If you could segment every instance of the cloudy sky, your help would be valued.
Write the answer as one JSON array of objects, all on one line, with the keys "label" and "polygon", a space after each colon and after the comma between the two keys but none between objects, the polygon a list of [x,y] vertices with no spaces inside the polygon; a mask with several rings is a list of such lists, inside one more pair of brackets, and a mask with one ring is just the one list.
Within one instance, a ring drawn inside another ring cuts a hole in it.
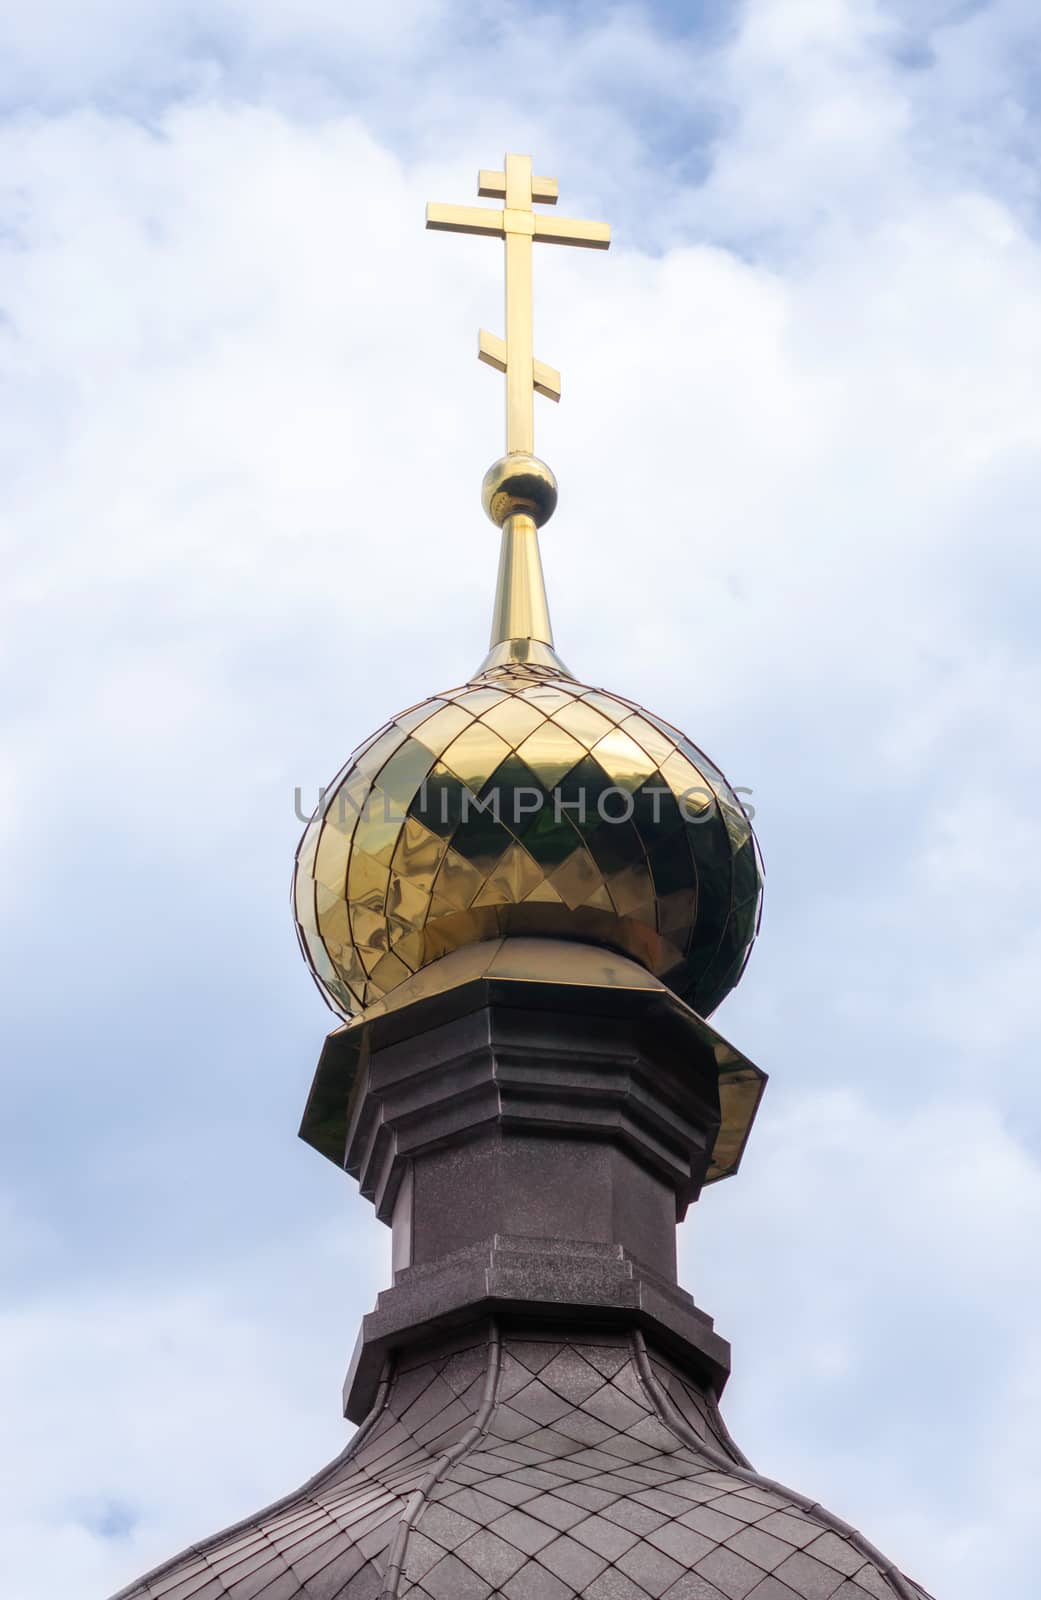
[{"label": "cloudy sky", "polygon": [[499,327],[501,252],[489,241],[423,233],[424,200],[471,202],[476,169],[520,149],[561,181],[562,212],[612,221],[612,252],[539,254],[536,351],[565,374],[561,408],[539,402],[538,443],[563,485],[544,553],[559,648],[584,681],[619,689],[682,725],[752,797],[769,876],[762,941],[716,1023],[772,1075],[743,1173],[704,1196],[681,1238],[685,1281],[735,1346],[727,1420],[754,1463],[848,1517],[943,1600],[1036,1594],[1041,1403],[1041,1007],[1041,654],[1037,496],[1041,483],[1041,30],[1034,0],[708,0],[700,6],[327,0],[36,0],[0,14],[0,475],[5,577],[0,587],[3,1155],[0,1171],[0,1593],[8,1600],[99,1599],[162,1557],[294,1486],[343,1444],[338,1394],[359,1319],[389,1276],[389,1237],[343,1178],[294,1137],[328,1017],[298,957],[287,907],[297,785],[309,800],[359,740],[399,707],[468,676],[484,653],[497,554],[477,486],[501,446],[501,380],[474,360],[477,327]]}]

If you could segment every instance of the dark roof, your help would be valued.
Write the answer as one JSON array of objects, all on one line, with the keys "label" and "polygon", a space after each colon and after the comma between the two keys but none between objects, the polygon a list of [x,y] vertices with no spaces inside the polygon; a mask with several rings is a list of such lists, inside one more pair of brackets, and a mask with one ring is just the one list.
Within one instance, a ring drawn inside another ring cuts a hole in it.
[{"label": "dark roof", "polygon": [[115,1600],[453,1600],[649,1600],[928,1600],[859,1535],[804,1498],[755,1474],[730,1440],[711,1394],[665,1358],[644,1347],[640,1334],[504,1334],[485,1327],[437,1348],[415,1352],[387,1374],[372,1412],[340,1457],[294,1494],[181,1555],[123,1591]]}]

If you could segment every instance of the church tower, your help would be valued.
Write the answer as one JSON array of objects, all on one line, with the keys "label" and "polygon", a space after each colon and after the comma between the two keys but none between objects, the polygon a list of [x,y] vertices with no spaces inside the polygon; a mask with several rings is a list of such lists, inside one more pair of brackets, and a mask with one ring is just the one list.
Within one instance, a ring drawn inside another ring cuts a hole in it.
[{"label": "church tower", "polygon": [[729,1347],[677,1280],[675,1228],[704,1186],[736,1173],[766,1078],[706,1020],[740,978],[758,928],[763,878],[751,822],[721,771],[674,726],[620,694],[579,681],[555,650],[537,540],[558,499],[553,472],[534,455],[534,393],[559,399],[560,374],[533,356],[532,267],[534,241],[607,249],[608,227],[535,211],[557,201],[557,181],[533,175],[529,158],[507,154],[503,171],[481,171],[478,188],[496,207],[429,206],[427,227],[505,240],[505,338],[481,332],[479,358],[506,375],[506,453],[485,475],[482,504],[502,536],[490,649],[471,679],[411,706],[361,744],[326,792],[297,850],[293,903],[301,947],[318,985],[343,1022],[325,1040],[300,1135],[354,1178],[392,1234],[393,1281],[363,1321],[344,1389],[344,1414],[359,1426],[342,1454],[298,1490],[135,1582],[115,1600],[706,1600],[928,1600],[867,1539],[807,1497],[757,1473],[728,1434],[718,1404],[729,1370]]}]

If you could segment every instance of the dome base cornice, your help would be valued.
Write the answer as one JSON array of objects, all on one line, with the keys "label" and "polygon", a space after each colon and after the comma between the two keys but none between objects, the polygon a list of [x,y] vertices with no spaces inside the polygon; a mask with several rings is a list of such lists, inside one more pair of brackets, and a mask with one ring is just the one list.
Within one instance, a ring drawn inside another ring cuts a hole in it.
[{"label": "dome base cornice", "polygon": [[394,1286],[379,1295],[376,1308],[363,1321],[343,1392],[344,1415],[360,1423],[371,1408],[388,1355],[422,1344],[482,1318],[507,1317],[515,1326],[564,1327],[573,1335],[576,1328],[638,1330],[685,1365],[707,1391],[719,1397],[730,1372],[730,1347],[686,1291],[631,1256],[622,1246],[567,1239],[498,1235],[427,1266],[407,1269],[397,1274]]}]

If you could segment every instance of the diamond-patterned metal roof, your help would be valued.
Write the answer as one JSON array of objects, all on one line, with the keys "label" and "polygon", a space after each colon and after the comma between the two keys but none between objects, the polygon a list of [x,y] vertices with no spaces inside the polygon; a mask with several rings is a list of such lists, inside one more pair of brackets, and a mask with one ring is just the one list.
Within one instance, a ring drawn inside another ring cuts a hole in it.
[{"label": "diamond-patterned metal roof", "polygon": [[115,1600],[407,1600],[677,1600],[929,1600],[857,1534],[805,1499],[755,1474],[730,1439],[711,1394],[667,1359],[646,1349],[639,1335],[500,1334],[486,1328],[404,1359],[385,1378],[372,1412],[340,1457],[294,1494],[187,1552],[123,1591]]}]

